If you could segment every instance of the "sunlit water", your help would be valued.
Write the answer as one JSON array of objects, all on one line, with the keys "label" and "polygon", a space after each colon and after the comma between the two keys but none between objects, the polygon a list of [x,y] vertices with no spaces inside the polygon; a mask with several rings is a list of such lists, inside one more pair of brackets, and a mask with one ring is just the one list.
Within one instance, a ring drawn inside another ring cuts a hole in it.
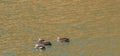
[{"label": "sunlit water", "polygon": [[[120,4],[120,0],[108,0],[110,1],[104,0],[98,0],[100,1],[94,0],[47,0],[0,0],[0,56],[120,56],[120,30]],[[37,42],[38,38],[41,38],[52,42],[52,46],[46,46],[46,50],[44,51],[38,50],[34,48],[34,46]],[[59,37],[57,36],[70,38],[70,43],[61,43],[56,41],[56,37]]]}]

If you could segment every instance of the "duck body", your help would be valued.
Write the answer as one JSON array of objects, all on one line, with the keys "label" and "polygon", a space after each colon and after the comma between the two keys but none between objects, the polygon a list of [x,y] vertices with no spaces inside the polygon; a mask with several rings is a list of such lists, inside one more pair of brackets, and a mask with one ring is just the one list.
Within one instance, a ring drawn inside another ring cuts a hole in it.
[{"label": "duck body", "polygon": [[46,49],[46,47],[42,45],[36,44],[34,48],[44,50]]},{"label": "duck body", "polygon": [[46,46],[51,46],[53,44],[49,41],[43,40],[44,39],[40,39],[38,40],[40,44],[42,44]]},{"label": "duck body", "polygon": [[51,42],[47,41],[44,41],[40,44],[43,44],[47,46],[47,45],[51,46],[52,45]]},{"label": "duck body", "polygon": [[70,42],[69,38],[62,38],[58,37],[57,41],[62,42]]}]

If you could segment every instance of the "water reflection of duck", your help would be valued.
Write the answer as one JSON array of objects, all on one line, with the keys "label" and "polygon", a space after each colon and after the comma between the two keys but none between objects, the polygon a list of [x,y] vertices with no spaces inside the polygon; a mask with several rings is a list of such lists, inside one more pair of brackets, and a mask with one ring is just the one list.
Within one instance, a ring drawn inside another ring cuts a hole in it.
[{"label": "water reflection of duck", "polygon": [[41,39],[39,37],[38,41],[39,43],[47,46],[51,46],[53,44],[49,41],[45,41],[47,40]]},{"label": "water reflection of duck", "polygon": [[63,38],[57,37],[57,41],[62,42],[70,42],[69,38]]},{"label": "water reflection of duck", "polygon": [[46,49],[45,46],[37,44],[36,44],[34,48],[39,49],[45,50]]}]

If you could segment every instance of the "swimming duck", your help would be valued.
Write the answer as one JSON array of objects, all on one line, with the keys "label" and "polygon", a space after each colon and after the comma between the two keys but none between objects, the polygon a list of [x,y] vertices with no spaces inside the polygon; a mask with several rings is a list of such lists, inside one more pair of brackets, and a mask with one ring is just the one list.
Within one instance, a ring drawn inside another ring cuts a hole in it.
[{"label": "swimming duck", "polygon": [[41,39],[39,37],[38,41],[39,43],[47,46],[51,46],[53,44],[49,41],[45,41],[47,40]]},{"label": "swimming duck", "polygon": [[34,48],[44,50],[46,49],[45,46],[37,44],[36,44]]},{"label": "swimming duck", "polygon": [[62,42],[70,42],[69,38],[63,38],[57,37],[57,41]]}]

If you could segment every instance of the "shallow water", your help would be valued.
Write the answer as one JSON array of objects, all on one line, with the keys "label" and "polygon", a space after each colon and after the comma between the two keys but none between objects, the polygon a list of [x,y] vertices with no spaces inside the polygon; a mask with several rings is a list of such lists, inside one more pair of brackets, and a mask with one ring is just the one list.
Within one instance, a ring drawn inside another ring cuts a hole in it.
[{"label": "shallow water", "polygon": [[[94,0],[89,1],[87,0],[42,0],[10,0],[12,1],[4,0],[0,0],[0,56],[120,56],[120,44],[119,38],[120,36],[120,25],[119,27],[120,21],[120,5],[119,0],[112,0],[106,1],[108,0],[102,0],[98,1]],[[50,47],[51,46],[47,46],[45,51],[41,51],[36,49],[34,49],[34,45],[38,42],[36,42],[38,38],[42,38],[51,41],[53,45]],[[70,38],[70,43],[60,43],[56,41],[56,38],[57,36]]]}]

